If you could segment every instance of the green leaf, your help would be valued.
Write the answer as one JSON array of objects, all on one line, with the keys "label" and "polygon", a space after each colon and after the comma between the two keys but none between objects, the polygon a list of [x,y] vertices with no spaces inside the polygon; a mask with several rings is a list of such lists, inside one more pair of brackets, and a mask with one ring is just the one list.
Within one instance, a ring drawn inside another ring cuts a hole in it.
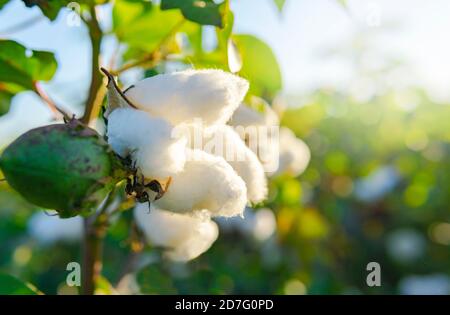
[{"label": "green leaf", "polygon": [[285,4],[286,0],[274,0],[274,2],[280,12],[282,12],[283,8]]},{"label": "green leaf", "polygon": [[8,0],[0,0],[0,9],[2,9],[4,5],[8,3],[10,1]]},{"label": "green leaf", "polygon": [[213,0],[161,0],[161,9],[164,10],[176,9],[180,9],[182,13],[185,18],[194,22],[204,25],[211,25],[216,26],[221,28],[224,27],[224,21],[228,5],[228,1],[225,1],[217,5]]},{"label": "green leaf", "polygon": [[150,264],[141,269],[137,274],[137,281],[140,287],[141,294],[176,294],[177,292],[172,275],[168,271],[164,269],[159,265]]},{"label": "green leaf", "polygon": [[51,0],[53,1],[47,0],[23,0],[23,1],[27,7],[31,7],[38,6],[41,10],[44,15],[51,20],[55,20],[61,8],[66,7],[73,0]]},{"label": "green leaf", "polygon": [[[9,91],[14,84],[17,90],[24,89],[33,89],[33,83],[36,81],[49,81],[53,76],[57,67],[57,63],[53,53],[44,51],[28,50],[22,45],[12,40],[0,40],[0,85],[4,82],[9,83]],[[5,90],[4,86],[1,90]]]},{"label": "green leaf", "polygon": [[265,43],[259,39],[251,35],[233,35],[232,38],[235,42],[241,54],[243,62],[242,68],[239,74],[250,81],[250,94],[265,98],[272,99],[282,87],[282,81],[281,72],[277,60],[270,47]]},{"label": "green leaf", "polygon": [[40,293],[35,287],[28,283],[24,283],[12,276],[4,273],[0,273],[0,295],[36,295]]},{"label": "green leaf", "polygon": [[14,94],[7,91],[2,91],[0,87],[0,116],[6,114],[9,110],[11,101],[14,95]]},{"label": "green leaf", "polygon": [[[140,59],[142,56],[147,55],[156,49],[167,37],[178,24],[179,26],[184,19],[180,11],[161,11],[158,6],[155,6],[148,2],[136,2],[121,0],[116,0],[113,10],[113,30],[119,41],[126,43],[128,47],[123,57],[125,60],[134,59]],[[164,49],[170,53],[174,53],[179,52],[180,48],[174,36],[166,41]],[[178,30],[178,32],[191,33],[199,29],[196,24],[189,22],[185,22]]]}]

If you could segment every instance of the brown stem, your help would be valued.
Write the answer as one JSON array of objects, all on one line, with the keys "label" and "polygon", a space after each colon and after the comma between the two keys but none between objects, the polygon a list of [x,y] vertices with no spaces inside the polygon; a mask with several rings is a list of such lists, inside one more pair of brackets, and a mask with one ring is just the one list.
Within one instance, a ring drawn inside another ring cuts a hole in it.
[{"label": "brown stem", "polygon": [[87,295],[93,295],[95,292],[95,286],[101,273],[102,265],[102,243],[104,236],[104,231],[95,227],[97,226],[92,222],[91,218],[84,218],[84,231],[83,254],[83,262],[82,285],[82,294]]},{"label": "brown stem", "polygon": [[33,85],[33,90],[48,106],[52,112],[56,120],[57,119],[61,118],[61,116],[68,120],[72,117],[72,116],[63,110],[58,106],[56,104],[46,93],[39,84],[38,82],[34,82]]},{"label": "brown stem", "polygon": [[[91,295],[95,293],[96,283],[101,274],[102,264],[102,258],[103,240],[106,233],[107,221],[107,214],[94,215],[84,219],[84,239],[82,249],[83,262],[82,285],[82,294]],[[95,6],[90,7],[90,20],[84,20],[88,28],[92,48],[91,65],[91,81],[89,89],[88,97],[86,101],[85,111],[81,121],[88,125],[99,115],[100,110],[103,99],[107,89],[103,83],[103,77],[99,71],[99,61],[102,36],[102,32],[98,22],[95,10]]]},{"label": "brown stem", "polygon": [[99,115],[102,102],[106,92],[105,86],[103,83],[103,77],[99,70],[99,61],[102,37],[102,32],[96,16],[95,7],[91,7],[90,12],[91,18],[87,22],[92,49],[91,64],[91,82],[90,86],[84,114],[81,120],[83,123],[88,124],[92,122]]},{"label": "brown stem", "polygon": [[116,197],[115,188],[113,188],[104,202],[101,208],[98,210],[96,214],[84,219],[83,265],[83,272],[82,277],[83,281],[82,288],[82,294],[87,295],[91,295],[95,293],[95,287],[99,277],[100,277],[102,268],[102,253],[103,249],[102,246],[109,222],[109,217],[108,210]]}]

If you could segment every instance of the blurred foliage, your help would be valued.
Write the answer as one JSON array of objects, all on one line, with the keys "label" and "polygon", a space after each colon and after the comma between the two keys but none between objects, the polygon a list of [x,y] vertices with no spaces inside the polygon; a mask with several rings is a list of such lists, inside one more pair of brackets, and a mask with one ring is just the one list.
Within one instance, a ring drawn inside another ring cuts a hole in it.
[{"label": "blurred foliage", "polygon": [[[405,110],[393,94],[380,95],[365,103],[356,101],[351,97],[334,91],[320,90],[306,97],[309,101],[303,107],[286,110],[282,123],[293,129],[310,146],[313,158],[305,173],[298,178],[278,177],[271,182],[271,197],[267,205],[277,213],[277,235],[262,243],[237,232],[221,231],[219,239],[206,253],[187,265],[176,264],[162,260],[156,248],[142,258],[145,267],[136,276],[143,293],[218,293],[285,293],[292,281],[303,284],[308,294],[347,293],[397,293],[398,281],[410,274],[450,273],[448,244],[439,243],[433,236],[433,227],[440,222],[448,222],[450,198],[449,130],[447,122],[450,115],[450,105],[432,103],[421,90],[409,91],[418,97],[415,110]],[[26,235],[26,221],[34,210],[3,182],[0,186],[1,224],[1,255],[0,268],[11,270],[23,279],[28,279],[45,293],[53,293],[65,276],[65,263],[79,259],[78,247],[59,244],[41,247]],[[127,215],[113,224],[107,239],[104,264],[106,278],[117,281],[129,254],[128,233],[131,216]],[[356,193],[359,182],[378,169],[387,165],[395,169],[401,178],[390,190],[374,199],[364,200]],[[396,259],[389,250],[390,233],[405,228],[414,229],[425,241],[425,249],[417,258],[405,261]],[[377,261],[382,267],[382,288],[370,288],[365,285],[366,266],[369,261]],[[25,258],[18,254],[19,250],[29,252]]]}]

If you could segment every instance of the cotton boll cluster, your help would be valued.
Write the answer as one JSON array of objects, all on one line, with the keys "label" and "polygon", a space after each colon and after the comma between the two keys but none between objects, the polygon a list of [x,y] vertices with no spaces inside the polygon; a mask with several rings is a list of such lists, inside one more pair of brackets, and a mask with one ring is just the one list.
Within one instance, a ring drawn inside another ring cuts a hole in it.
[{"label": "cotton boll cluster", "polygon": [[[249,87],[247,81],[237,76],[218,70],[187,70],[168,74],[164,74],[145,79],[133,85],[122,94],[109,84],[108,140],[115,152],[125,158],[130,157],[137,170],[138,176],[143,175],[147,183],[155,179],[162,183],[170,183],[160,199],[153,201],[150,216],[146,204],[137,206],[135,219],[151,243],[168,248],[167,257],[177,260],[190,260],[207,250],[217,237],[217,228],[210,217],[229,217],[242,215],[246,205],[262,202],[267,196],[267,171],[275,172],[274,163],[278,164],[278,136],[279,118],[266,103],[259,101],[262,112],[240,105]],[[263,129],[274,127],[277,131],[270,135],[270,142],[264,142],[257,136],[256,147],[251,146],[251,136],[233,129],[239,126],[243,128],[256,126]],[[265,216],[252,223],[258,231],[254,236],[258,239],[265,239],[274,225],[265,211],[260,211],[258,216]],[[283,160],[289,169],[297,171],[307,165],[300,166],[295,152]]]},{"label": "cotton boll cluster", "polygon": [[76,242],[80,240],[82,235],[83,225],[82,218],[78,216],[66,219],[62,219],[57,216],[48,215],[41,211],[34,214],[28,222],[28,232],[31,237],[44,245],[50,245],[58,241],[65,242]]},{"label": "cotton boll cluster", "polygon": [[165,255],[170,259],[176,261],[187,261],[197,257],[209,249],[212,244],[218,237],[218,228],[216,223],[207,218],[190,214],[180,214],[154,208],[149,212],[148,207],[144,204],[138,204],[134,211],[135,218],[138,225],[145,235],[147,239],[152,245],[166,248]]}]

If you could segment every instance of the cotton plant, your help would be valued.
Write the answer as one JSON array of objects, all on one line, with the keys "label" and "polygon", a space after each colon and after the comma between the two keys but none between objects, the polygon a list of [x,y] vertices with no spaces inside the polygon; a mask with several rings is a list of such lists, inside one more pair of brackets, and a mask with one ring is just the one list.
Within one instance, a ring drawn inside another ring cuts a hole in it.
[{"label": "cotton plant", "polygon": [[[147,213],[142,211],[142,205],[138,205],[135,210],[135,217],[138,225],[152,244],[168,248],[167,256],[176,260],[188,260],[196,257],[208,249],[217,237],[217,232],[213,233],[215,225],[211,217],[230,217],[242,214],[247,204],[263,202],[267,195],[267,182],[263,167],[256,156],[245,144],[234,130],[226,124],[241,103],[248,90],[248,82],[238,76],[219,70],[186,70],[167,74],[159,75],[139,81],[124,92],[119,90],[110,76],[109,105],[107,135],[109,144],[121,158],[131,158],[131,162],[144,186],[149,182],[156,181],[167,188],[162,197],[153,201]],[[197,145],[190,138],[192,132],[200,134],[201,143],[215,143],[212,148]],[[155,233],[155,223],[169,231],[176,231],[176,235]],[[179,230],[179,224],[184,221],[192,223]],[[201,231],[209,231],[206,236],[198,231],[202,227]]]},{"label": "cotton plant", "polygon": [[[119,90],[113,78],[109,77],[109,106],[107,134],[109,145],[124,159],[130,157],[144,188],[147,182],[156,181],[167,188],[163,196],[152,202],[148,212],[143,211],[142,203],[135,208],[135,219],[151,244],[168,248],[165,255],[172,259],[185,261],[195,258],[208,249],[217,237],[216,227],[211,217],[222,217],[243,216],[245,207],[263,202],[268,194],[266,171],[270,164],[279,164],[278,168],[272,170],[271,175],[288,172],[298,175],[304,170],[309,160],[309,150],[301,140],[296,138],[289,129],[282,127],[279,139],[270,139],[252,148],[248,136],[240,132],[250,127],[259,128],[279,127],[279,118],[267,104],[263,104],[263,113],[241,104],[248,90],[248,81],[220,70],[188,70],[158,75],[139,81],[123,92]],[[168,233],[160,233],[155,225],[164,229]],[[187,223],[181,230],[179,226],[183,220]],[[261,240],[264,233],[255,232]],[[261,220],[253,220],[256,228]],[[266,170],[262,161],[266,162]]]},{"label": "cotton plant", "polygon": [[[96,1],[80,7],[81,22],[87,31],[93,54],[86,73],[90,78],[86,95],[80,95],[84,106],[83,113],[72,115],[70,104],[60,104],[47,94],[42,82],[52,82],[60,68],[59,61],[54,52],[36,50],[10,39],[0,39],[0,50],[8,61],[13,61],[17,67],[8,68],[0,83],[5,89],[6,102],[0,110],[0,116],[8,111],[10,99],[20,91],[30,91],[47,109],[52,121],[43,126],[28,130],[5,148],[0,158],[1,179],[28,201],[42,211],[32,216],[28,225],[28,235],[44,247],[59,242],[81,241],[82,275],[81,294],[93,294],[101,281],[102,245],[111,227],[117,222],[128,224],[130,255],[141,248],[143,238],[153,247],[164,248],[163,256],[168,259],[185,262],[196,258],[209,249],[220,234],[216,220],[245,217],[244,209],[261,206],[268,196],[268,176],[279,162],[277,145],[272,141],[267,145],[258,141],[259,151],[233,124],[241,112],[250,109],[242,104],[255,95],[264,95],[271,100],[282,88],[281,74],[276,59],[268,45],[254,36],[234,34],[230,2],[210,3],[204,8],[178,1],[118,1],[112,1],[111,27],[105,32],[102,17],[108,15]],[[136,82],[124,91],[119,88],[116,78],[124,79],[123,74],[129,70],[157,70],[160,74]],[[213,52],[204,51],[201,37],[191,35],[201,31],[204,25],[215,26],[218,42]],[[50,10],[41,3],[28,4],[52,21],[56,20],[65,3],[55,3]],[[256,54],[263,56],[265,71],[254,69],[244,59]],[[109,45],[103,45],[106,35],[115,37],[118,48],[109,54]],[[272,120],[260,121],[259,127],[279,127],[279,118],[272,116]],[[239,122],[241,127],[254,127],[254,120]],[[171,72],[173,66],[193,69]],[[270,152],[272,165],[268,165],[265,151]],[[153,33],[150,39],[142,35],[149,30]],[[102,66],[107,67],[106,77],[102,77]],[[123,215],[128,210],[133,210],[133,216]],[[278,140],[277,132],[269,138]],[[210,59],[207,65],[202,62]]]},{"label": "cotton plant", "polygon": [[[210,218],[239,216],[243,217],[230,222],[245,221],[248,228],[254,229],[254,237],[262,241],[273,233],[274,217],[267,214],[268,209],[259,210],[255,215],[250,207],[264,201],[267,196],[267,176],[287,171],[294,171],[297,175],[305,168],[310,154],[301,141],[282,126],[279,139],[256,142],[257,146],[252,147],[249,142],[249,135],[243,133],[239,127],[269,128],[279,126],[279,118],[266,102],[259,111],[242,103],[248,88],[248,82],[240,77],[218,70],[187,70],[168,74],[158,75],[138,82],[124,92],[119,90],[113,78],[109,76],[109,105],[107,113],[107,139],[114,152],[124,159],[130,159],[129,165],[136,170],[135,178],[154,199],[149,204],[138,202],[134,211],[136,223],[149,243],[155,246],[166,248],[165,256],[171,260],[186,261],[196,258],[208,249],[218,237],[218,225]],[[37,237],[36,231],[46,224],[52,224],[54,230],[78,231],[79,222],[68,222],[55,218],[46,219],[43,215],[38,219],[32,220],[31,231]],[[144,185],[153,181],[166,188],[161,198],[155,198],[156,193]],[[55,233],[50,240],[67,239],[63,233]],[[280,164],[276,171],[266,172],[269,164]]]}]

